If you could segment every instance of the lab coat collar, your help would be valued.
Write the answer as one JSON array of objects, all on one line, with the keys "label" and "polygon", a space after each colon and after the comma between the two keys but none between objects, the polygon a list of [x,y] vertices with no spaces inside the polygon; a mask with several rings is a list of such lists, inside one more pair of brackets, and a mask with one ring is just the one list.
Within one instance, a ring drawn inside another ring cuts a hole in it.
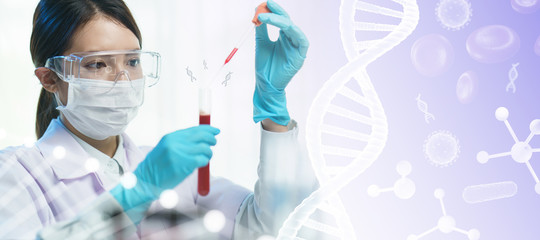
[{"label": "lab coat collar", "polygon": [[[86,160],[90,157],[73,137],[69,133],[60,121],[60,119],[53,119],[42,137],[38,140],[36,144],[44,158],[48,162],[58,178],[61,179],[73,179],[82,177],[90,173],[85,166]],[[124,148],[126,151],[126,169],[132,172],[139,162],[144,158],[144,154],[140,151],[126,134],[122,132],[122,136],[124,141]],[[54,155],[55,148],[60,146],[65,149],[65,154],[63,157],[57,153],[58,157]]]},{"label": "lab coat collar", "polygon": [[[48,162],[58,178],[61,179],[73,179],[81,177],[90,173],[85,167],[85,163],[89,156],[75,139],[69,134],[60,121],[60,119],[53,119],[42,137],[38,140],[36,144],[44,158]],[[55,157],[55,149],[58,147],[63,147],[65,151],[65,155],[62,157],[61,151],[58,151]]]}]

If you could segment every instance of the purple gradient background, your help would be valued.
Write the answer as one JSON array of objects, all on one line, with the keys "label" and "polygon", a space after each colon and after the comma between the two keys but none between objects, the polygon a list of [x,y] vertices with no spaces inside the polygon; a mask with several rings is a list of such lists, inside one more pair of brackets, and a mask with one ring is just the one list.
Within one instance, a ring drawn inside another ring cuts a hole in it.
[{"label": "purple gradient background", "polygon": [[[529,125],[532,120],[540,117],[540,109],[537,104],[540,90],[540,57],[534,54],[534,44],[540,33],[540,12],[524,15],[514,11],[508,0],[484,1],[471,1],[473,12],[472,21],[464,28],[458,31],[448,31],[436,20],[435,8],[438,1],[425,0],[418,2],[420,9],[420,20],[416,29],[408,39],[372,64],[367,69],[386,111],[389,127],[389,138],[384,152],[372,166],[344,189],[340,193],[360,239],[406,239],[409,234],[420,234],[435,226],[442,213],[438,200],[433,197],[433,190],[439,187],[447,191],[444,200],[447,213],[455,218],[457,227],[466,230],[476,228],[481,232],[481,239],[537,239],[540,234],[540,196],[534,192],[534,180],[524,164],[518,164],[508,157],[491,160],[486,164],[476,162],[476,154],[483,149],[491,154],[510,151],[513,141],[503,122],[496,120],[494,114],[497,107],[504,106],[510,110],[509,122],[520,140],[525,140],[529,133]],[[303,7],[312,17],[308,18],[294,17],[295,22],[304,29],[310,39],[311,47],[306,63],[299,79],[309,79],[309,85],[305,82],[292,84],[289,95],[301,92],[307,101],[311,101],[317,91],[328,78],[347,62],[341,43],[338,25],[339,1],[311,1]],[[465,42],[470,33],[481,27],[500,23],[513,28],[521,38],[521,47],[518,53],[509,60],[495,64],[482,64],[472,59],[466,51]],[[440,76],[431,78],[420,75],[414,68],[410,59],[410,49],[416,39],[431,33],[438,33],[448,38],[454,47],[455,60],[449,70]],[[432,166],[424,156],[422,147],[428,135],[436,130],[449,130],[459,139],[461,150],[459,157],[453,165],[443,168]],[[514,181],[518,186],[518,193],[512,198],[468,205],[462,198],[462,191],[467,186],[501,181]],[[395,170],[396,163],[403,160],[411,162],[414,171],[409,176],[416,184],[416,194],[410,200],[400,200],[391,193],[383,193],[377,198],[367,197],[366,190],[371,183],[389,188],[399,176]],[[460,75],[471,69],[479,75],[479,92],[469,105],[460,103],[456,96],[456,84]],[[520,62],[518,69],[519,77],[516,81],[517,90],[515,94],[505,91],[511,63]],[[426,125],[424,116],[417,108],[415,98],[420,93],[437,119]],[[421,239],[468,239],[465,235],[455,232],[446,234],[436,231]],[[540,174],[540,153],[534,153],[531,162],[532,167]],[[307,116],[307,110],[298,108],[291,110],[299,116]],[[530,142],[533,148],[540,148],[540,137],[536,137]],[[283,2],[284,7],[298,8],[301,3]],[[313,69],[309,66],[328,66],[323,69]],[[302,127],[305,117],[298,119]],[[309,26],[318,26],[318,32]]]},{"label": "purple gradient background", "polygon": [[[536,104],[540,99],[540,56],[535,55],[533,46],[540,33],[540,12],[524,15],[514,11],[509,0],[471,0],[473,11],[472,21],[464,28],[458,31],[448,31],[436,20],[435,9],[438,0],[419,0],[420,20],[416,30],[402,43],[369,66],[367,70],[388,116],[389,133],[388,141],[380,159],[339,193],[360,239],[406,239],[409,234],[419,234],[434,227],[442,214],[438,200],[433,197],[433,191],[439,187],[447,191],[444,200],[447,213],[456,219],[457,227],[467,230],[475,228],[481,232],[481,239],[540,239],[540,196],[534,192],[534,180],[524,164],[518,164],[508,157],[491,160],[486,164],[476,162],[476,154],[483,150],[491,154],[510,151],[513,141],[504,124],[496,120],[494,115],[496,107],[505,106],[510,112],[509,121],[520,140],[524,140],[529,134],[529,125],[532,120],[540,117],[540,107]],[[310,49],[303,68],[287,88],[288,102],[291,115],[299,124],[302,137],[304,135],[308,111],[317,92],[330,77],[348,62],[341,42],[339,28],[339,0],[314,1],[310,0],[275,0],[288,11],[294,21],[306,34],[310,41]],[[500,23],[513,28],[520,36],[521,48],[517,54],[507,61],[495,64],[482,64],[472,59],[466,51],[465,42],[470,33],[481,27]],[[415,70],[410,59],[411,46],[419,38],[429,34],[440,34],[449,39],[453,46],[455,58],[448,71],[437,77],[424,77]],[[425,140],[433,131],[448,130],[459,139],[461,150],[459,157],[453,165],[443,168],[434,166],[424,157],[423,146]],[[462,198],[463,189],[470,185],[485,184],[503,181],[514,181],[518,187],[518,193],[511,198],[469,205]],[[416,193],[411,199],[402,200],[390,193],[383,193],[377,198],[370,198],[366,192],[369,185],[376,184],[382,187],[391,187],[399,176],[395,170],[396,163],[404,159],[412,164],[412,174],[408,176],[416,183]],[[456,85],[460,74],[470,70],[475,71],[479,78],[479,92],[469,104],[461,104],[456,97]],[[179,39],[181,35],[170,29],[180,29],[175,21],[157,24],[161,27],[148,28],[156,31],[161,30],[167,33],[157,37]],[[508,72],[514,62],[520,62],[518,69],[519,77],[516,81],[517,90],[515,94],[505,91],[508,81]],[[419,93],[437,119],[428,124],[424,121],[424,115],[418,110],[415,99]],[[464,235],[455,232],[446,234],[436,231],[421,239],[468,239]],[[239,139],[238,143],[239,154],[229,158],[245,158],[243,149],[257,146],[251,138]],[[169,88],[163,99],[177,93],[178,89],[164,78],[163,84],[157,87]],[[251,87],[246,105],[230,115],[242,112],[251,124],[250,113],[243,110],[251,108]],[[540,175],[540,153],[534,153],[530,163]],[[139,10],[140,16],[151,22],[156,21],[155,12]],[[540,135],[531,140],[532,148],[540,148]],[[254,8],[250,5],[241,1],[243,9],[246,13]],[[246,57],[254,52],[244,51],[238,54],[238,58]],[[235,41],[238,35],[230,34],[225,40]],[[184,76],[184,69],[166,72],[171,76],[179,71]],[[163,115],[161,119],[175,119],[172,115]],[[205,16],[214,24],[213,16]],[[232,21],[223,21],[234,28]],[[240,175],[249,175],[243,168]],[[229,10],[222,15],[237,13]],[[170,3],[157,1],[160,6]],[[249,57],[249,63],[253,65],[253,59]],[[222,113],[223,119],[230,117]],[[181,48],[174,46],[175,51]],[[179,104],[174,108],[181,109]],[[178,79],[171,77],[169,81]]]}]

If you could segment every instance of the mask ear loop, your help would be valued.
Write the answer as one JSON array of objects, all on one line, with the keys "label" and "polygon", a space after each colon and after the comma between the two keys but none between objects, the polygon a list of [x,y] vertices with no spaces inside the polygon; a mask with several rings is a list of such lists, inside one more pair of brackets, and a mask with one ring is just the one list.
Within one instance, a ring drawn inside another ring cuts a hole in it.
[{"label": "mask ear loop", "polygon": [[[55,109],[57,109],[59,107],[65,107],[67,106],[67,102],[65,106],[63,103],[62,103],[58,94],[59,91],[58,90],[53,93],[55,100],[56,105],[57,105]],[[57,78],[58,81],[63,81],[65,83],[70,84],[68,82],[64,81],[63,76],[62,76],[54,71],[50,70]],[[69,101],[69,100],[70,99],[66,100]]]}]

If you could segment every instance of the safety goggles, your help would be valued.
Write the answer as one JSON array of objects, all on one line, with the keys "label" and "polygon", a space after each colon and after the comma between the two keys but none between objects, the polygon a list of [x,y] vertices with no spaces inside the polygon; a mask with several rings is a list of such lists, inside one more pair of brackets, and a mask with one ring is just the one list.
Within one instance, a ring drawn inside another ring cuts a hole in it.
[{"label": "safety goggles", "polygon": [[161,58],[159,53],[136,50],[128,50],[126,51],[114,51],[86,52],[74,53],[68,56],[57,56],[49,58],[46,62],[45,67],[53,71],[64,81],[71,83],[75,83],[82,80],[101,80],[114,81],[144,79],[145,86],[153,86],[158,82],[160,75],[160,70]]}]

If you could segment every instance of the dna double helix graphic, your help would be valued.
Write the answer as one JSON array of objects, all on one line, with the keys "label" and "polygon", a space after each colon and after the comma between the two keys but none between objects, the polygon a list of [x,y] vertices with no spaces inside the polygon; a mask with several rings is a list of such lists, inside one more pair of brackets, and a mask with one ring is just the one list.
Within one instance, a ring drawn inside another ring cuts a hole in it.
[{"label": "dna double helix graphic", "polygon": [[223,82],[222,80],[222,85],[226,87],[231,78],[231,74],[234,72],[230,72],[225,76],[225,80]]},{"label": "dna double helix graphic", "polygon": [[[317,232],[317,238],[325,236],[342,239],[356,239],[354,228],[337,193],[341,189],[363,172],[376,160],[386,145],[388,129],[387,120],[381,103],[366,70],[367,66],[407,38],[416,27],[419,19],[419,12],[416,0],[371,0],[373,1],[342,0],[340,8],[340,29],[342,42],[349,62],[338,70],[323,86],[316,95],[307,117],[306,138],[309,156],[321,187],[307,197],[289,216],[282,225],[277,239],[301,239],[304,232]],[[337,137],[353,141],[359,144],[353,148],[329,145],[325,138],[334,138]],[[337,117],[354,123],[355,126],[331,123],[328,119]],[[377,17],[369,19],[381,19],[381,22],[365,22],[354,19],[368,14]],[[346,98],[360,107],[352,109],[334,99]],[[318,219],[320,215],[331,216],[335,219],[329,221]],[[332,157],[338,157],[341,161],[331,162]],[[343,127],[350,126],[350,130]]]},{"label": "dna double helix graphic", "polygon": [[429,120],[435,120],[435,116],[432,113],[428,112],[428,106],[426,102],[421,99],[421,94],[418,94],[417,99],[416,97],[417,105],[418,109],[423,113],[424,113],[424,116],[426,123],[430,124]]},{"label": "dna double helix graphic", "polygon": [[511,89],[512,89],[512,93],[515,93],[516,91],[516,87],[515,82],[519,75],[517,69],[520,63],[514,63],[509,71],[508,75],[509,79],[509,82],[506,87],[506,92],[507,92]]},{"label": "dna double helix graphic", "polygon": [[193,72],[188,68],[190,67],[186,67],[186,72],[188,76],[189,78],[190,76],[191,82],[193,82],[197,80],[195,76],[194,77]]}]

